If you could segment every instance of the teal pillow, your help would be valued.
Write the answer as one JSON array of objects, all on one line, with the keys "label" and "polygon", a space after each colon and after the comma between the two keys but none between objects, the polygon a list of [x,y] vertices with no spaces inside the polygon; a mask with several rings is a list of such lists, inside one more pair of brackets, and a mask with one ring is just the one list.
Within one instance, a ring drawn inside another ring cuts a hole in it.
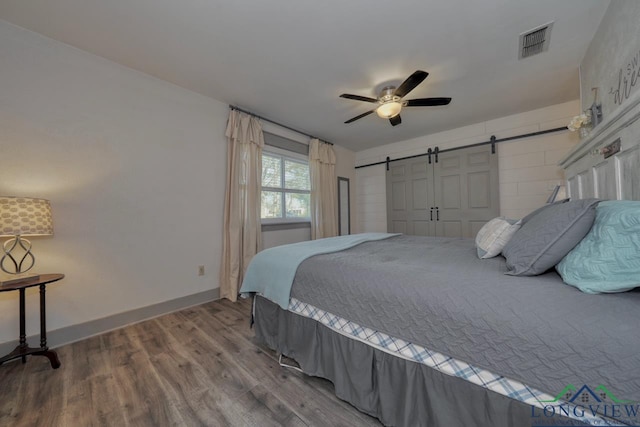
[{"label": "teal pillow", "polygon": [[576,247],[566,255],[556,267],[564,282],[579,289],[584,292],[593,294],[604,293],[624,292],[640,286],[640,201],[608,201],[599,203],[596,209],[596,217],[592,229]]}]

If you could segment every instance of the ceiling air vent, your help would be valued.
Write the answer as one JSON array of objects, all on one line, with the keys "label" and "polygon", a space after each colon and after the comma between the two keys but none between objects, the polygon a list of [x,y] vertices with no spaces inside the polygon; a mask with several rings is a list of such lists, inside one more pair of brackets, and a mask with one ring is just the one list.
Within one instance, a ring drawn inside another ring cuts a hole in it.
[{"label": "ceiling air vent", "polygon": [[521,59],[535,55],[548,50],[551,30],[553,26],[553,22],[551,22],[521,34],[519,37],[519,54],[518,58]]}]

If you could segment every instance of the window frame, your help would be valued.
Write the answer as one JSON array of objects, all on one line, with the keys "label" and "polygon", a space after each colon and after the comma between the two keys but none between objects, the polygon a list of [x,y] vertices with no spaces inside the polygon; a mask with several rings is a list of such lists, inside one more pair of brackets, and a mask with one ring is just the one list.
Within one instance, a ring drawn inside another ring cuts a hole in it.
[{"label": "window frame", "polygon": [[311,194],[310,184],[309,190],[289,189],[285,189],[285,182],[284,161],[288,160],[294,162],[303,164],[309,167],[309,161],[307,156],[286,150],[271,146],[264,146],[262,155],[269,155],[273,157],[279,157],[281,161],[280,183],[281,187],[269,187],[263,186],[261,181],[261,191],[268,191],[281,193],[282,217],[274,218],[260,218],[262,225],[292,224],[311,223],[311,217],[304,217],[286,218],[286,193],[303,194]]}]

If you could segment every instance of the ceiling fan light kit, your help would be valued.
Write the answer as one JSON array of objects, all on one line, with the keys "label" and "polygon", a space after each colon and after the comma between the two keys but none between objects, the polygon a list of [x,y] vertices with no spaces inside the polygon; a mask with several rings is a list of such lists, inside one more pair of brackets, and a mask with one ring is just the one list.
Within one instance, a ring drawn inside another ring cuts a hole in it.
[{"label": "ceiling fan light kit", "polygon": [[412,107],[437,106],[447,105],[451,102],[451,98],[423,98],[403,101],[402,98],[416,87],[429,75],[426,71],[418,70],[410,76],[397,88],[390,86],[383,88],[377,99],[351,94],[342,94],[340,97],[359,101],[380,104],[377,108],[371,110],[345,121],[346,125],[369,115],[374,112],[381,118],[389,120],[392,126],[398,126],[402,121],[400,115],[401,110],[403,106]]},{"label": "ceiling fan light kit", "polygon": [[382,118],[389,119],[396,116],[401,112],[402,104],[396,101],[390,101],[379,106],[376,110],[377,115]]}]

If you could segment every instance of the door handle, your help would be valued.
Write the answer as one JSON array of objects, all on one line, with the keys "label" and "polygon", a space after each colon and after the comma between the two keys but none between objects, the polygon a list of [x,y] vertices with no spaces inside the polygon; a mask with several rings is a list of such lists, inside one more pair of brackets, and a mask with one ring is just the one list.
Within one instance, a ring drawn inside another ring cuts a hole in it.
[{"label": "door handle", "polygon": [[433,212],[434,208],[432,206],[430,209],[430,221],[433,221]]},{"label": "door handle", "polygon": [[436,220],[439,221],[439,207],[434,208],[436,209]]}]

